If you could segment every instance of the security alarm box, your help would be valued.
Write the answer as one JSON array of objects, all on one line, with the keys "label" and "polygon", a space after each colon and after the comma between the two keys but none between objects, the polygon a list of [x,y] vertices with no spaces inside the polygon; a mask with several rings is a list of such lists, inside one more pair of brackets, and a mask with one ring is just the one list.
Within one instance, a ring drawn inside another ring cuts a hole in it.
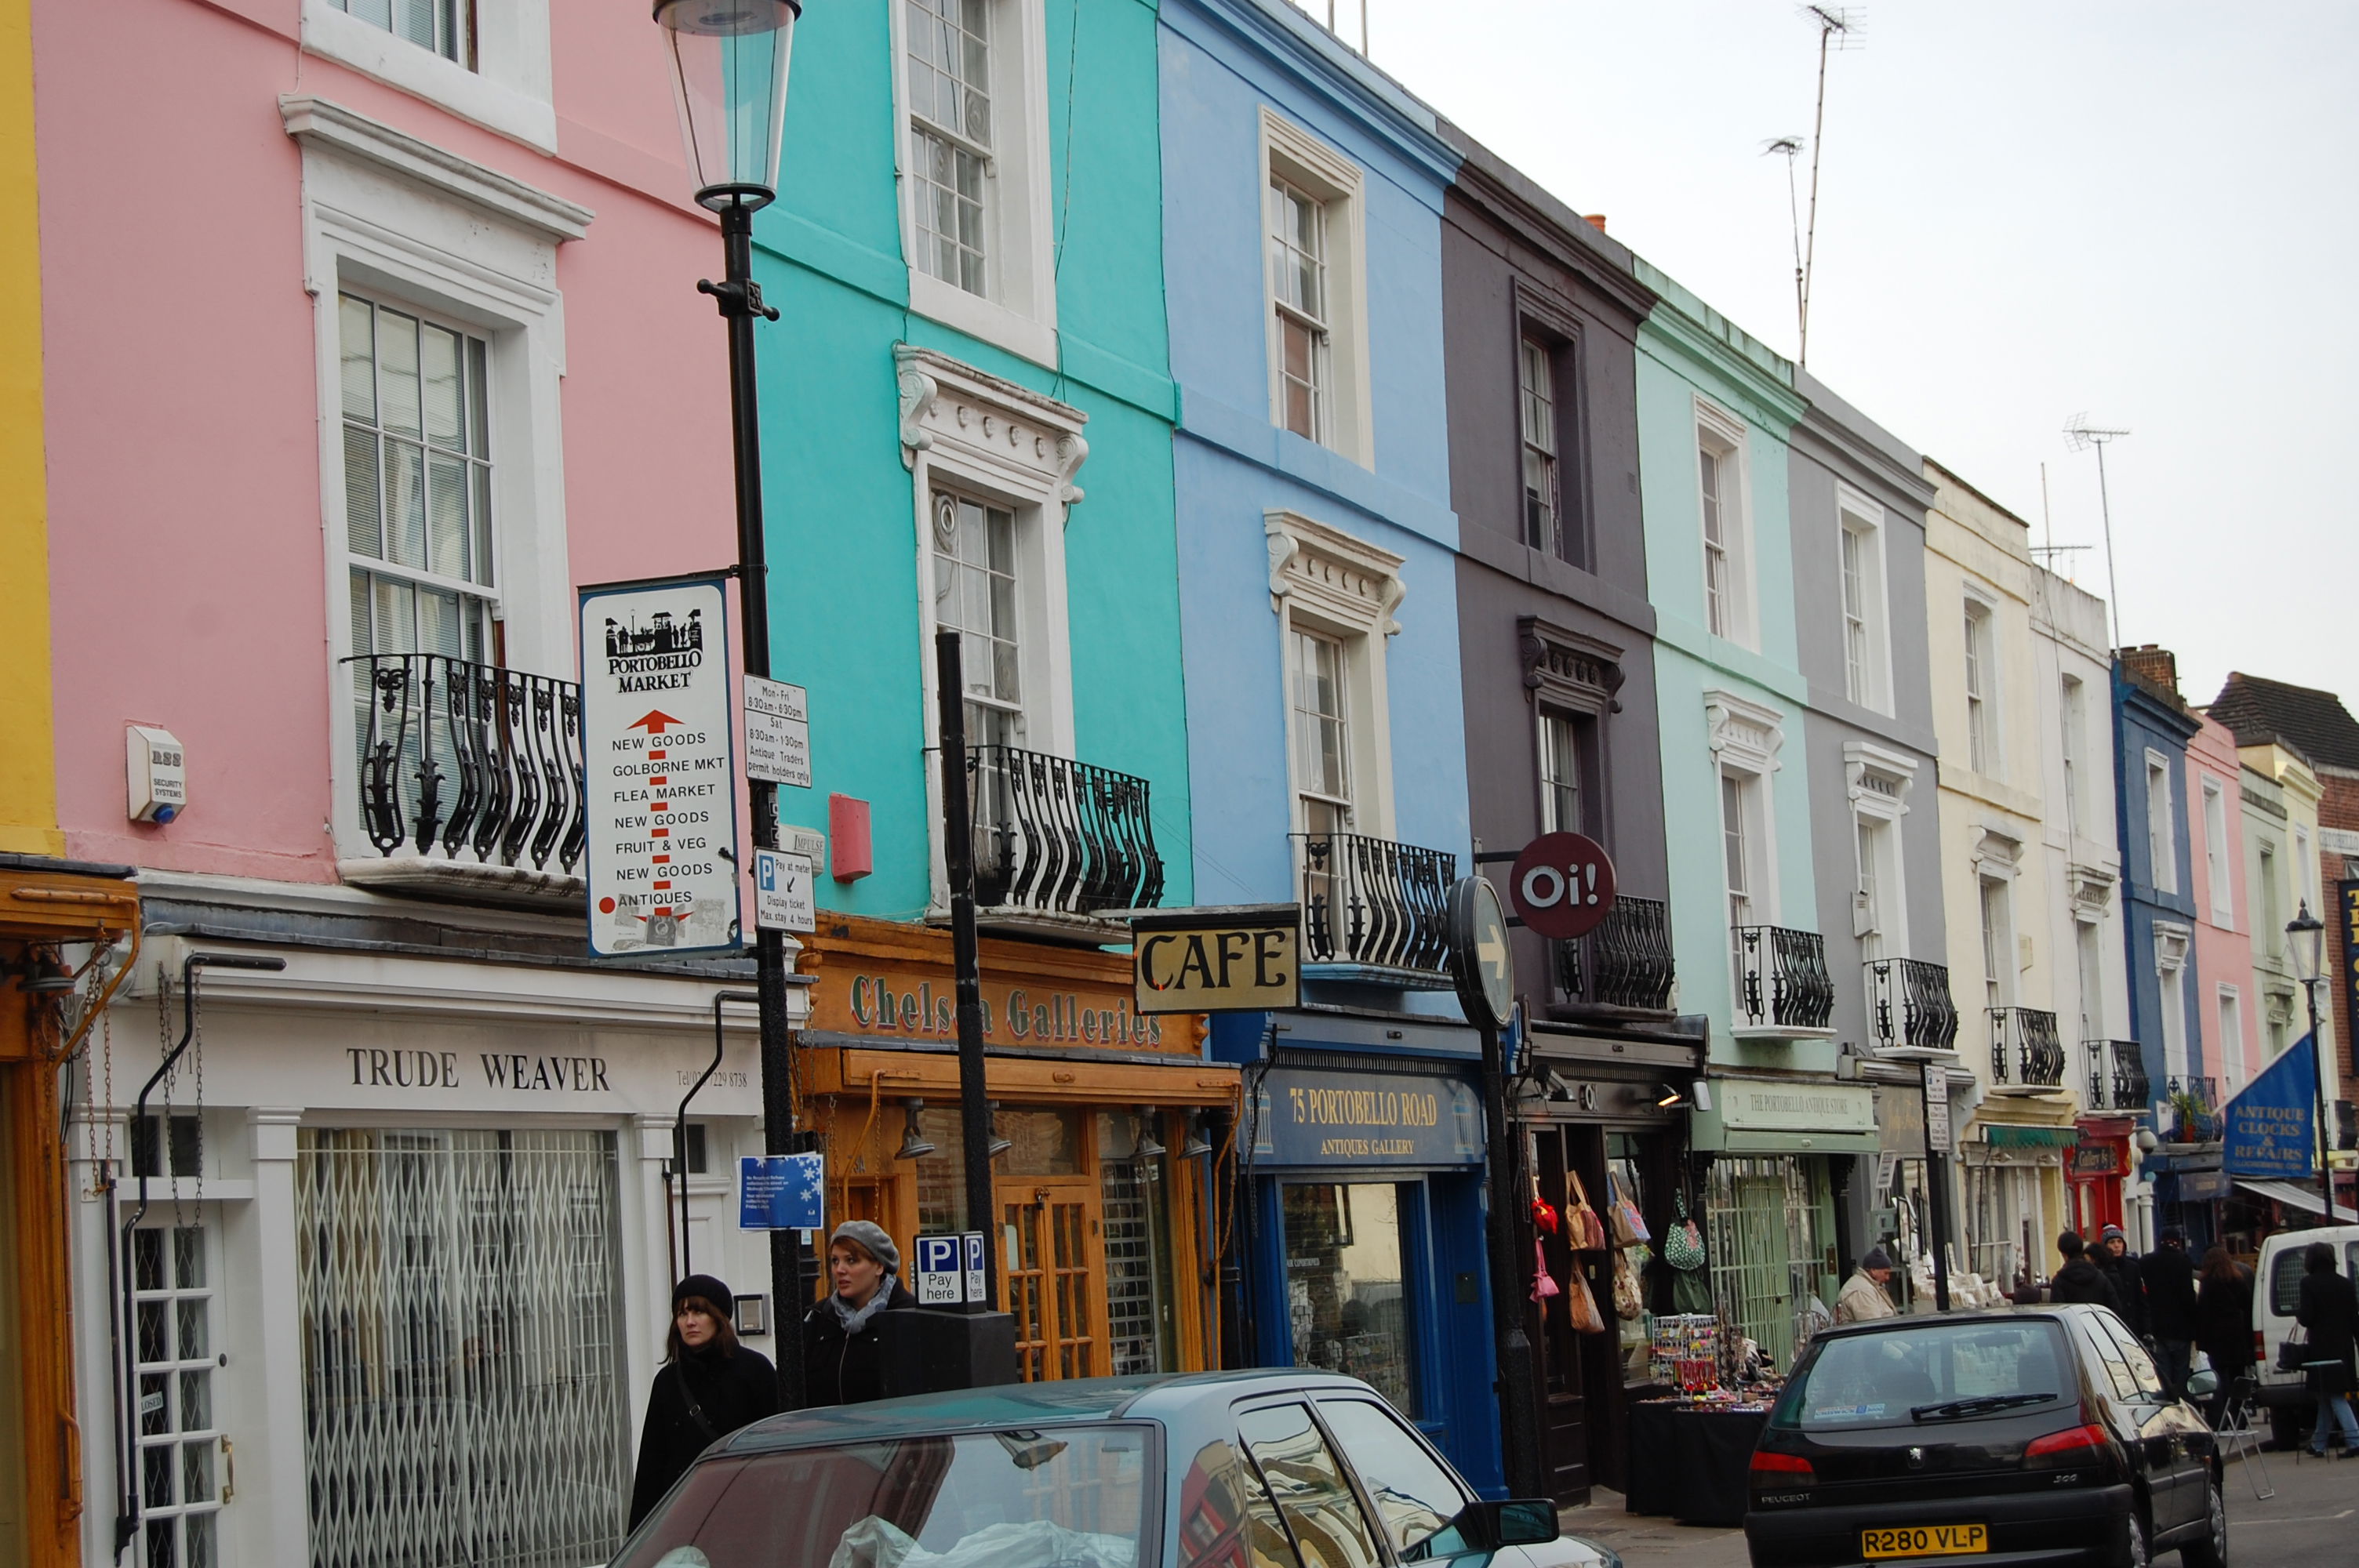
[{"label": "security alarm box", "polygon": [[187,804],[185,752],[179,739],[168,730],[151,726],[129,725],[126,733],[127,811],[131,820],[168,824],[185,810]]}]

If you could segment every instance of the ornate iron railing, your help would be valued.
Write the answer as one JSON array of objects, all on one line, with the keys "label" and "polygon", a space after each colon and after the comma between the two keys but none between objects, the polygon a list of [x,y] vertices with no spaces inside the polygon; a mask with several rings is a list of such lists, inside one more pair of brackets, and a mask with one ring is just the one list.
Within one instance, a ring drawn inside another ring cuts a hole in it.
[{"label": "ornate iron railing", "polygon": [[1947,966],[1909,958],[1868,959],[1865,966],[1869,992],[1872,1032],[1880,1047],[1953,1050],[1961,1023],[1951,994]]},{"label": "ornate iron railing", "polygon": [[[2202,1142],[2220,1138],[2219,1099],[2217,1079],[2208,1076],[2170,1076],[2167,1081],[2166,1093],[2171,1102],[2171,1115],[2181,1141]],[[2182,1097],[2192,1102],[2192,1112],[2180,1103]]]},{"label": "ornate iron railing", "polygon": [[1006,745],[986,745],[969,748],[976,902],[984,909],[1017,908],[1073,915],[1158,905],[1162,892],[1166,870],[1151,834],[1148,780],[1068,759]]},{"label": "ornate iron railing", "polygon": [[2062,1087],[2067,1063],[2059,1035],[2057,1016],[2053,1011],[2017,1007],[2000,1007],[1987,1010],[1990,1026],[1994,1084],[2033,1087]]},{"label": "ornate iron railing", "polygon": [[2133,1041],[2110,1041],[2100,1039],[2082,1042],[2087,1059],[2087,1103],[2089,1109],[2143,1115],[2150,1109],[2151,1087],[2139,1044]]},{"label": "ornate iron railing", "polygon": [[1303,910],[1305,962],[1341,963],[1440,973],[1447,967],[1447,891],[1456,877],[1454,854],[1356,834],[1294,835]]},{"label": "ornate iron railing", "polygon": [[463,864],[462,852],[480,864],[574,871],[586,838],[580,687],[574,682],[430,654],[361,655],[342,661],[353,667],[359,755],[357,780],[361,822],[371,842],[388,858],[407,842],[420,855]]},{"label": "ornate iron railing", "polygon": [[1552,943],[1559,989],[1571,1000],[1603,1006],[1658,1011],[1667,1009],[1676,974],[1666,905],[1663,901],[1619,894],[1603,922],[1588,935]]},{"label": "ornate iron railing", "polygon": [[1818,933],[1766,925],[1734,927],[1732,932],[1737,982],[1737,1007],[1742,1027],[1771,1026],[1816,1030],[1830,1028],[1835,991],[1825,960],[1823,938]]}]

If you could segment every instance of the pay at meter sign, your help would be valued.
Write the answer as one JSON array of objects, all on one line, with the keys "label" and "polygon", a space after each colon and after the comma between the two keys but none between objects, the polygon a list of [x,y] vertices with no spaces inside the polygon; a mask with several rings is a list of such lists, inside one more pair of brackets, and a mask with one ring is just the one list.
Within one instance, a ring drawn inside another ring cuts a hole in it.
[{"label": "pay at meter sign", "polygon": [[1510,902],[1527,927],[1549,938],[1568,941],[1598,928],[1610,912],[1616,895],[1614,869],[1603,847],[1583,835],[1553,831],[1529,842],[1515,860],[1509,880]]}]

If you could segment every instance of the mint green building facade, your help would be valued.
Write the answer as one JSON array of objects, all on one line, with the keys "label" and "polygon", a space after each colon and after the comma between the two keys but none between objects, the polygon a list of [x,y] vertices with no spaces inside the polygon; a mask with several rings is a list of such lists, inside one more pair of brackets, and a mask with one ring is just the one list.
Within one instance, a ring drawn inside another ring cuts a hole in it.
[{"label": "mint green building facade", "polygon": [[1679,1011],[1710,1020],[1708,1105],[1693,1112],[1694,1151],[1709,1162],[1700,1194],[1716,1296],[1772,1357],[1784,1366],[1806,1296],[1832,1303],[1839,1252],[1835,1198],[1854,1154],[1874,1155],[1874,1108],[1866,1087],[1840,1081],[1814,866],[1816,853],[1854,854],[1852,845],[1814,846],[1803,725],[1810,690],[1800,666],[1796,617],[1823,607],[1798,603],[1788,511],[1788,435],[1806,409],[1788,363],[1643,260],[1636,274],[1661,300],[1638,334],[1636,396],[1649,597],[1657,611],[1656,674]]},{"label": "mint green building facade", "polygon": [[[931,752],[935,743],[932,635],[938,623],[963,626],[971,681],[995,646],[1011,662],[970,713],[992,715],[992,740],[1146,781],[1167,903],[1189,902],[1188,784],[1173,533],[1171,432],[1177,413],[1164,316],[1156,6],[1130,0],[1076,8],[1006,0],[983,8],[984,34],[963,33],[923,6],[810,6],[798,28],[778,201],[756,217],[756,274],[781,319],[760,328],[760,392],[775,673],[809,689],[813,787],[780,789],[782,823],[828,832],[832,795],[867,804],[874,871],[852,879],[835,841],[816,880],[821,909],[916,921],[943,904]],[[944,568],[931,514],[944,496],[974,507],[953,529],[986,536],[964,570]],[[976,585],[995,577],[1005,603]]]}]

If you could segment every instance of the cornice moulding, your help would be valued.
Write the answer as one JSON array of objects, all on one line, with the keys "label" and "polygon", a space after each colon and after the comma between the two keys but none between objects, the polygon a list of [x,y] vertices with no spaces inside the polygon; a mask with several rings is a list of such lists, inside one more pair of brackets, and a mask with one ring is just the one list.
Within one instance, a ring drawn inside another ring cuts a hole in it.
[{"label": "cornice moulding", "polygon": [[429,192],[466,203],[494,220],[559,243],[583,238],[595,215],[592,211],[329,101],[309,95],[285,94],[278,101],[284,131],[306,149],[364,163]]}]

